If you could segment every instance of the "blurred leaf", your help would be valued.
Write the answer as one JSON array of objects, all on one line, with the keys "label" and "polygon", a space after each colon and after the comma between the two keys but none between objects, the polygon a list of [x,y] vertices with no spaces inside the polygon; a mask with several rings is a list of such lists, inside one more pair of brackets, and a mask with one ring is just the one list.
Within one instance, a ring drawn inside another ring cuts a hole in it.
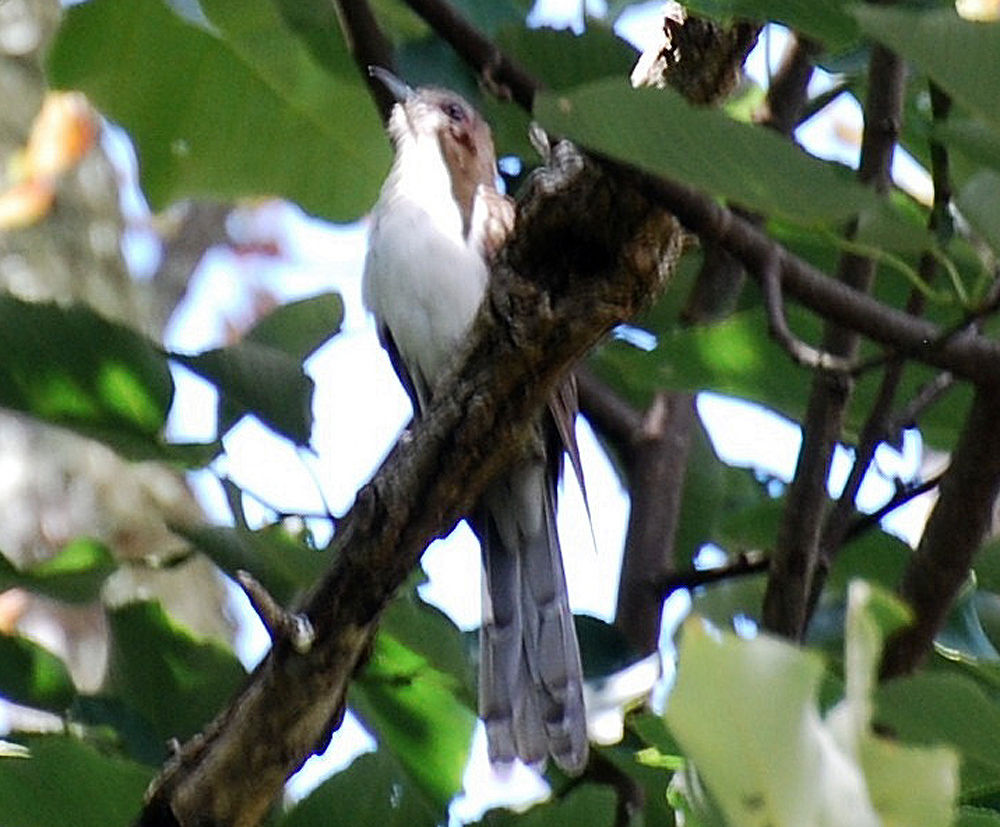
[{"label": "blurred leaf", "polygon": [[153,730],[146,718],[132,708],[120,698],[103,695],[78,695],[70,708],[69,717],[74,724],[82,724],[91,728],[91,732],[103,730],[115,746],[124,756],[150,767],[157,767],[165,760],[166,744]]},{"label": "blurred leaf", "polygon": [[335,220],[354,219],[373,203],[389,160],[389,148],[370,97],[355,70],[333,76],[328,70],[341,64],[326,52],[322,66],[268,0],[246,0],[237,4],[211,0],[202,4],[216,29],[211,33],[177,16],[162,0],[94,0],[68,8],[48,58],[49,75],[56,87],[82,89],[106,115],[128,129],[137,149],[143,190],[156,211],[178,199],[193,196],[223,199],[276,194],[295,201],[308,211]]},{"label": "blurred leaf", "polygon": [[[877,735],[871,725],[871,697],[884,638],[907,620],[907,612],[897,598],[857,580],[850,587],[845,658],[847,665],[846,698],[821,719],[817,699],[823,672],[823,662],[816,654],[766,635],[744,640],[731,633],[710,631],[701,619],[693,618],[684,624],[676,682],[667,704],[666,720],[716,803],[732,824],[773,824],[777,827],[819,823],[860,825],[901,824],[949,825],[957,786],[958,759],[948,749],[905,746]],[[720,741],[718,732],[731,733]]]},{"label": "blurred leaf", "polygon": [[148,339],[122,325],[106,320],[88,308],[22,301],[10,295],[0,296],[0,404],[50,422],[102,440],[128,457],[140,459],[158,456],[163,452],[160,436],[173,396],[173,385],[166,359]]},{"label": "blurred leaf", "polygon": [[475,711],[477,704],[476,676],[461,632],[448,616],[439,609],[423,601],[415,589],[410,589],[391,602],[383,615],[380,628],[402,644],[426,660],[428,664],[436,670],[453,678],[452,690],[470,710]]},{"label": "blurred leaf", "polygon": [[568,29],[539,28],[533,29],[522,26],[510,26],[503,29],[498,38],[499,48],[535,77],[540,79],[548,88],[556,90],[568,89],[601,78],[627,76],[638,55],[634,47],[607,28],[592,25],[579,35]]},{"label": "blurred leaf", "polygon": [[12,702],[60,714],[64,714],[76,696],[76,689],[67,667],[61,659],[38,644],[22,637],[0,633],[0,695]]},{"label": "blurred leaf", "polygon": [[[353,59],[344,40],[336,7],[325,0],[270,0],[276,7],[285,25],[295,34],[302,39],[316,63],[333,75],[348,76],[354,71]],[[243,3],[231,4],[231,9],[241,12],[246,8]],[[208,9],[219,8],[219,0],[205,3]]]},{"label": "blurred leaf", "polygon": [[488,810],[481,821],[474,823],[483,827],[596,827],[615,823],[616,806],[617,802],[615,792],[610,788],[593,784],[582,784],[567,795],[541,803],[522,813],[518,813],[505,809]]},{"label": "blurred leaf", "polygon": [[314,549],[279,524],[254,529],[208,526],[193,527],[174,525],[170,528],[204,553],[231,578],[235,578],[236,571],[242,569],[251,573],[280,604],[288,605],[305,589],[315,584],[330,562],[330,557]]},{"label": "blurred leaf", "polygon": [[524,5],[512,0],[452,0],[451,4],[464,15],[473,26],[487,35],[493,36],[502,27],[519,24],[523,25],[526,17]]},{"label": "blurred leaf", "polygon": [[173,622],[156,602],[134,602],[113,610],[109,615],[111,638],[106,689],[144,716],[162,741],[172,738],[184,740],[200,730],[219,710],[245,678],[245,671],[233,653],[214,642],[197,640],[190,632]]},{"label": "blurred leaf", "polygon": [[692,611],[705,618],[721,628],[732,628],[734,618],[743,617],[759,622],[762,604],[766,586],[766,574],[756,574],[735,578],[729,578],[699,587],[692,592]]},{"label": "blurred leaf", "polygon": [[277,821],[277,827],[354,827],[358,825],[371,825],[375,827],[433,827],[440,823],[406,774],[400,770],[397,763],[383,750],[359,756],[344,770],[330,777]]},{"label": "blurred leaf", "polygon": [[18,570],[0,553],[0,591],[17,586],[59,600],[72,603],[85,603],[98,599],[103,582],[118,567],[108,548],[94,539],[78,538],[65,546],[54,556],[44,561]]},{"label": "blurred leaf", "polygon": [[382,630],[376,638],[370,660],[350,689],[350,704],[377,738],[381,749],[387,750],[397,760],[438,818],[444,818],[450,800],[462,787],[462,781],[476,715],[454,695],[452,678],[432,668],[425,659]]},{"label": "blurred leaf", "polygon": [[1000,710],[994,698],[988,696],[968,678],[953,674],[933,674],[925,673],[890,681],[879,687],[876,693],[876,720],[900,738],[911,742],[930,745],[946,743],[958,748],[963,762],[962,783],[964,795],[974,792],[988,779],[993,779],[994,792],[1000,789],[1000,755],[996,748],[1000,734]]},{"label": "blurred leaf", "polygon": [[996,58],[1000,51],[1000,25],[966,21],[959,17],[954,9],[917,11],[901,8],[895,9],[858,5],[851,9],[864,33],[916,64],[958,102],[994,125],[1000,125],[1000,62]]},{"label": "blurred leaf", "polygon": [[898,585],[904,569],[912,554],[910,547],[898,538],[876,527],[867,531],[844,545],[835,557],[829,576],[829,587],[845,592],[850,580],[862,579],[880,586],[888,590],[894,590]]},{"label": "blurred leaf", "polygon": [[935,650],[951,660],[959,659],[993,663],[1000,665],[1000,655],[984,631],[976,605],[976,590],[971,579],[959,594],[949,612],[944,625],[935,638]]},{"label": "blurred leaf", "polygon": [[947,144],[950,149],[957,150],[977,166],[988,166],[1000,171],[1000,132],[991,128],[978,119],[955,117],[933,126],[933,137]]},{"label": "blurred leaf", "polygon": [[845,3],[841,0],[690,0],[685,5],[692,11],[718,18],[747,18],[763,22],[776,21],[801,32],[823,43],[828,51],[837,51],[844,48],[857,38],[858,26],[845,9]]},{"label": "blurred leaf", "polygon": [[153,770],[123,759],[103,754],[92,746],[72,736],[48,734],[17,737],[31,751],[28,759],[0,760],[0,823],[14,827],[48,827],[71,824],[75,827],[115,827],[128,824],[136,817],[143,803],[143,794],[153,775]]},{"label": "blurred leaf", "polygon": [[338,293],[330,292],[284,304],[262,318],[247,332],[245,339],[283,352],[300,362],[304,361],[330,338],[340,332],[344,314],[343,300]]},{"label": "blurred leaf", "polygon": [[586,146],[656,174],[667,176],[756,211],[783,217],[801,225],[833,225],[877,204],[875,196],[836,165],[815,159],[764,127],[738,122],[714,109],[693,107],[672,90],[631,89],[623,78],[582,85],[569,92],[542,92],[536,97],[535,116],[550,132],[571,138]]},{"label": "blurred leaf", "polygon": [[219,389],[219,429],[222,434],[244,414],[253,414],[269,427],[299,445],[307,444],[311,433],[313,380],[305,374],[301,362],[284,352],[252,341],[245,341],[228,347],[214,349],[191,355],[172,353],[171,358],[213,383]]},{"label": "blurred leaf", "polygon": [[1000,814],[994,810],[989,810],[984,808],[968,807],[960,807],[957,819],[954,823],[954,827],[1000,827]]},{"label": "blurred leaf", "polygon": [[957,195],[956,205],[975,230],[993,249],[995,253],[1000,253],[1000,173],[992,170],[983,170],[971,178]]}]

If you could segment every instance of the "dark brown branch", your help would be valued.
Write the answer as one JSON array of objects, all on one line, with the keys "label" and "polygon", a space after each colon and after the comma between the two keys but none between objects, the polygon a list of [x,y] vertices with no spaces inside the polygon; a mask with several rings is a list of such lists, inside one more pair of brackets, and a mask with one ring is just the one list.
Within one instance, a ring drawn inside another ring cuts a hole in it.
[{"label": "dark brown branch", "polygon": [[[807,623],[814,572],[818,561],[823,515],[828,499],[826,486],[834,449],[841,436],[844,413],[851,394],[850,384],[842,379],[819,373],[814,378],[803,428],[803,439],[795,474],[787,492],[786,506],[778,532],[763,608],[763,624],[768,630],[796,639],[802,638]],[[869,88],[858,178],[881,193],[887,192],[891,182],[891,162],[900,125],[905,87],[905,66],[899,58],[877,44],[873,49],[869,67]],[[863,293],[870,290],[875,271],[875,261],[847,253],[841,260],[837,279],[846,286]],[[824,351],[851,362],[856,358],[859,340],[856,332],[828,322],[822,345]]]},{"label": "dark brown branch", "polygon": [[440,0],[405,0],[408,6],[427,22],[436,33],[455,50],[466,63],[477,71],[490,86],[501,95],[512,99],[527,112],[531,112],[535,93],[540,87],[538,81],[498,48],[493,42],[474,27],[449,4]]},{"label": "dark brown branch", "polygon": [[978,389],[950,465],[940,484],[940,496],[931,514],[920,543],[904,573],[900,593],[914,611],[915,622],[890,639],[883,658],[882,675],[887,678],[911,672],[921,664],[928,654],[958,591],[967,580],[974,556],[991,526],[994,506],[1000,487],[1000,430],[996,425],[1000,412],[1000,393],[996,387]]},{"label": "dark brown branch", "polygon": [[[342,522],[333,544],[331,568],[300,608],[315,630],[315,641],[307,654],[297,654],[287,642],[278,642],[228,708],[166,766],[151,791],[146,814],[169,812],[179,825],[251,825],[259,822],[282,789],[285,780],[314,752],[324,748],[341,715],[349,680],[369,648],[380,614],[415,565],[430,540],[449,530],[467,511],[497,472],[516,459],[535,417],[571,365],[610,329],[642,308],[661,287],[684,243],[678,223],[632,188],[560,145],[552,155],[559,168],[544,179],[535,176],[520,207],[514,235],[493,269],[488,295],[467,346],[442,378],[430,410],[395,447]],[[589,255],[596,243],[605,254]]]},{"label": "dark brown branch", "polygon": [[719,581],[761,573],[767,571],[771,561],[765,556],[741,554],[733,562],[713,568],[680,572],[671,575],[663,579],[656,585],[663,601],[678,589],[691,589]]},{"label": "dark brown branch", "polygon": [[393,96],[385,86],[370,76],[368,70],[368,66],[380,66],[391,71],[395,64],[391,45],[379,25],[367,0],[335,0],[342,28],[353,58],[362,76],[365,80],[382,116],[383,122],[387,121],[394,102]]},{"label": "dark brown branch", "polygon": [[674,550],[690,447],[697,418],[693,394],[659,392],[643,416],[640,427],[633,433],[626,465],[631,495],[631,505],[614,623],[632,646],[644,654],[656,651],[659,641],[663,594],[654,584],[674,571]]},{"label": "dark brown branch", "polygon": [[304,654],[311,648],[315,635],[311,625],[304,615],[292,613],[284,609],[264,587],[246,570],[236,570],[236,580],[246,595],[252,607],[264,625],[272,642],[288,641],[296,652]]},{"label": "dark brown branch", "polygon": [[916,498],[938,487],[943,475],[937,475],[931,478],[916,484],[901,486],[889,501],[878,509],[870,513],[861,515],[849,524],[844,536],[844,542],[849,542],[880,523],[883,518],[897,509]]}]

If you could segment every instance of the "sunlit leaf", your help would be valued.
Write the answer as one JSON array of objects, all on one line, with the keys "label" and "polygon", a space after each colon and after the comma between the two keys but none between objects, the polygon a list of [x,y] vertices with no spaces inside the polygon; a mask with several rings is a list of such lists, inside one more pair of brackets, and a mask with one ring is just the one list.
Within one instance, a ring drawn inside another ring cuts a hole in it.
[{"label": "sunlit leaf", "polygon": [[585,146],[650,171],[678,180],[751,209],[807,225],[836,223],[876,204],[874,195],[833,164],[812,158],[769,129],[736,121],[717,110],[693,107],[672,90],[630,89],[624,78],[585,84],[568,91],[540,93],[536,99],[535,116],[552,133],[569,137]]},{"label": "sunlit leaf", "polygon": [[350,699],[352,707],[376,736],[381,749],[389,750],[438,815],[443,816],[452,797],[460,790],[476,715],[453,692],[453,679],[430,667],[426,660],[382,631],[376,639],[370,661],[351,688]]},{"label": "sunlit leaf", "polygon": [[75,686],[67,668],[62,660],[41,646],[22,637],[0,633],[0,696],[13,702],[61,714],[67,710],[76,695]]},{"label": "sunlit leaf", "polygon": [[198,640],[189,632],[171,620],[158,604],[149,602],[134,602],[113,610],[109,615],[111,638],[108,670],[107,689],[145,717],[164,743],[169,738],[185,739],[201,729],[221,708],[245,677],[245,672],[234,654],[216,642]]},{"label": "sunlit leaf", "polygon": [[188,196],[228,198],[277,194],[298,202],[307,211],[338,220],[354,219],[372,204],[388,164],[389,148],[368,92],[357,73],[332,74],[329,53],[321,65],[268,0],[237,3],[209,2],[202,5],[214,25],[211,32],[180,17],[162,0],[93,0],[69,7],[49,55],[48,71],[55,86],[83,89],[106,115],[128,130],[137,148],[143,189],[155,210]]}]

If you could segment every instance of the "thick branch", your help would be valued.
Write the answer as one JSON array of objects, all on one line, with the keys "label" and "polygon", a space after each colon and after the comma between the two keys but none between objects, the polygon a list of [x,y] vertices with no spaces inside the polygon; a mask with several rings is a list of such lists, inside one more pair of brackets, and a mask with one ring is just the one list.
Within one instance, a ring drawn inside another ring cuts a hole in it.
[{"label": "thick branch", "polygon": [[278,642],[230,707],[200,736],[187,743],[157,781],[146,813],[170,811],[180,825],[253,825],[261,819],[287,779],[310,754],[323,748],[339,720],[348,683],[370,644],[380,614],[432,538],[450,530],[504,465],[514,460],[531,423],[569,367],[611,327],[632,316],[660,288],[683,243],[676,221],[633,190],[560,144],[552,156],[560,165],[558,175],[535,176],[520,207],[514,236],[494,268],[489,293],[467,346],[441,381],[430,410],[397,445],[341,523],[334,542],[332,567],[299,611],[310,621],[316,636],[308,653],[295,653],[288,642]]},{"label": "thick branch", "polygon": [[1000,392],[993,387],[978,390],[971,410],[947,471],[941,481],[940,496],[930,517],[919,546],[909,562],[900,589],[901,595],[914,610],[915,622],[891,639],[884,655],[882,669],[884,678],[912,672],[927,656],[958,591],[967,580],[974,556],[991,525],[994,505],[1000,489],[1000,431],[996,426],[1000,412]]},{"label": "thick branch", "polygon": [[631,495],[631,507],[614,623],[637,650],[644,653],[656,651],[659,640],[663,595],[657,584],[675,571],[674,550],[690,445],[697,418],[693,394],[659,392],[645,413],[639,428],[633,433],[627,465]]}]

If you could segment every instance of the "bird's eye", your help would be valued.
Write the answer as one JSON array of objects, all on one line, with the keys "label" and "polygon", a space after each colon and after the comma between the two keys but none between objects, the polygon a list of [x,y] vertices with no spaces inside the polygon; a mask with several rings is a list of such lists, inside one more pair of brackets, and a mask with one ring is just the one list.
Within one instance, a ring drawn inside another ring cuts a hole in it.
[{"label": "bird's eye", "polygon": [[442,103],[441,108],[444,114],[453,122],[460,123],[465,119],[466,115],[464,108],[458,103],[453,101]]}]

